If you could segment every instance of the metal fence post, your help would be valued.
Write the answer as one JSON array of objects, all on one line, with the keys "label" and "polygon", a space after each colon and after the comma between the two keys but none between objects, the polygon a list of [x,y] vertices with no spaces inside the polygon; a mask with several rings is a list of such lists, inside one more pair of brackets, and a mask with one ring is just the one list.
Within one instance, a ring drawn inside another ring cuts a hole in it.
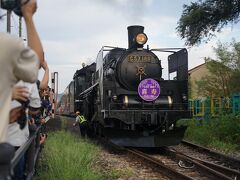
[{"label": "metal fence post", "polygon": [[31,135],[33,135],[35,136],[33,141],[31,143],[27,151],[26,156],[26,171],[28,175],[26,179],[32,179],[33,176],[35,172],[35,157],[37,146],[36,148],[36,143],[38,136],[37,134],[35,135],[33,134],[37,133],[39,133],[36,125],[31,125]]}]

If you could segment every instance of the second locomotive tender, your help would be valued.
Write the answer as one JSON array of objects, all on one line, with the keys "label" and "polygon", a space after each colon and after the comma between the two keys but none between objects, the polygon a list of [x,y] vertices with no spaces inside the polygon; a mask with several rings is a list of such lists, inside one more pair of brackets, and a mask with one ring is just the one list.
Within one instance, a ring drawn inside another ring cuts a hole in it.
[{"label": "second locomotive tender", "polygon": [[[89,66],[84,67],[74,75],[74,87],[75,111],[80,109],[91,123],[93,130],[96,134],[101,134],[109,138],[110,140],[119,145],[139,147],[155,147],[178,144],[183,137],[186,127],[176,128],[176,123],[178,119],[189,117],[188,102],[188,54],[186,49],[174,48],[151,49],[143,47],[148,39],[142,26],[128,26],[128,39],[129,45],[128,49],[105,46],[100,50],[95,63]],[[172,80],[164,80],[162,77],[162,69],[161,62],[154,52],[172,53],[168,57],[168,68],[169,78],[171,73],[175,73],[176,77]]]}]

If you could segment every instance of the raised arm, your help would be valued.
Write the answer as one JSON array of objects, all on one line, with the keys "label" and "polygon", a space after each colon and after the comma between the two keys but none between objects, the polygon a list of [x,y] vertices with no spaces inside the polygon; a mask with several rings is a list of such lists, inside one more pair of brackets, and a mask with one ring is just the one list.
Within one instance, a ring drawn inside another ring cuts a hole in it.
[{"label": "raised arm", "polygon": [[46,61],[45,59],[42,65],[42,69],[43,68],[45,72],[42,80],[40,83],[40,89],[44,90],[44,89],[48,88],[49,76],[49,69]]},{"label": "raised arm", "polygon": [[33,19],[33,14],[36,12],[37,6],[36,0],[30,0],[28,3],[23,6],[22,7],[22,11],[23,15],[26,25],[27,32],[28,46],[33,50],[34,50],[38,57],[41,65],[44,61],[44,56],[42,44],[40,40],[39,36],[35,27],[35,25]]}]

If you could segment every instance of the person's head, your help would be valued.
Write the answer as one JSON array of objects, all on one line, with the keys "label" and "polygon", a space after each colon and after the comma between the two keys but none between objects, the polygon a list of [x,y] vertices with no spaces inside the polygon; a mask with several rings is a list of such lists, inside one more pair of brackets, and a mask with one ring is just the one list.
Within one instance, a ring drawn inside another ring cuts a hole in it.
[{"label": "person's head", "polygon": [[80,115],[80,112],[78,111],[76,111],[76,115]]}]

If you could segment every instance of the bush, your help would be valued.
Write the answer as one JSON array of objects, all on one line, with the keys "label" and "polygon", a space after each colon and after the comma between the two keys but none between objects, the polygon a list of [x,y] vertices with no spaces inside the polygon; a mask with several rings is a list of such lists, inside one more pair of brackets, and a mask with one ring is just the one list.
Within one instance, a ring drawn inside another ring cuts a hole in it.
[{"label": "bush", "polygon": [[238,145],[236,144],[227,143],[217,140],[212,141],[209,145],[209,147],[210,147],[214,149],[219,150],[224,152],[229,153],[236,151],[238,149]]},{"label": "bush", "polygon": [[187,130],[185,134],[185,139],[192,141],[196,143],[223,151],[227,152],[231,152],[240,150],[240,144],[239,146],[240,138],[240,116],[238,115],[229,114],[227,115],[223,115],[217,118],[210,118],[208,121],[202,120],[193,119],[189,120],[183,119],[185,120],[180,120],[177,125],[179,126],[182,125],[186,125],[188,126]]}]

